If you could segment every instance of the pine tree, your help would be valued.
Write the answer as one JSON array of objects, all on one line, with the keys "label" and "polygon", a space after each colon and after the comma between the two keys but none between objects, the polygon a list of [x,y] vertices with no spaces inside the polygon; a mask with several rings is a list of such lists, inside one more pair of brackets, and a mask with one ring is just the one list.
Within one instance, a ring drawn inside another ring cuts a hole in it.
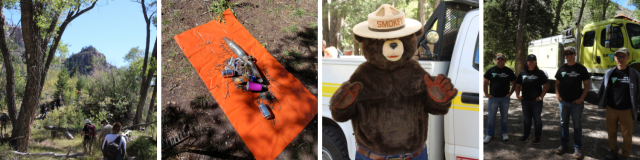
[{"label": "pine tree", "polygon": [[66,69],[64,68],[63,68],[58,75],[58,80],[56,83],[56,90],[54,94],[54,97],[63,96],[64,91],[68,81],[69,81],[70,78],[68,74]]}]

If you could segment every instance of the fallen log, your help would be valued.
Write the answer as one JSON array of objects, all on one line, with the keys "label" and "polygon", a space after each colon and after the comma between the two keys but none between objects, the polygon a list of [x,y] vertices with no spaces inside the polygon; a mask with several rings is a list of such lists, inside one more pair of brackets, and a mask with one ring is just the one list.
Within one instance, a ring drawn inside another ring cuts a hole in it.
[{"label": "fallen log", "polygon": [[4,144],[5,143],[15,139],[24,138],[24,136],[17,136],[19,137],[14,137],[0,138],[0,145]]},{"label": "fallen log", "polygon": [[151,125],[152,124],[156,124],[155,120],[154,122],[152,122],[142,123],[126,127],[122,128],[122,130],[128,130],[126,129],[131,130],[137,130],[133,128],[135,128],[143,126]]},{"label": "fallen log", "polygon": [[[72,132],[81,132],[82,130],[82,128],[67,128],[52,126],[44,126],[43,128],[46,130],[51,130],[65,132],[65,131]],[[97,131],[99,130],[98,128]]]},{"label": "fallen log", "polygon": [[45,156],[59,158],[65,157],[68,158],[77,158],[84,157],[84,153],[78,153],[68,154],[70,153],[64,154],[57,154],[53,152],[35,153],[24,153],[15,151],[11,151],[14,155],[23,156]]}]

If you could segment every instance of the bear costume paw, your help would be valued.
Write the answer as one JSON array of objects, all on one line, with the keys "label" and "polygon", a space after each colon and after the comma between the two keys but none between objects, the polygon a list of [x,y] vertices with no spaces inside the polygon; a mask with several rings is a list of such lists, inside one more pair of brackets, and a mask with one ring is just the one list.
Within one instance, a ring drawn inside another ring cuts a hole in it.
[{"label": "bear costume paw", "polygon": [[439,74],[433,81],[429,74],[428,74],[424,76],[424,80],[427,85],[429,96],[436,102],[445,102],[449,101],[454,97],[455,97],[457,93],[457,89],[455,89],[451,83],[451,80],[443,74]]},{"label": "bear costume paw", "polygon": [[[333,106],[339,109],[343,109],[347,107],[352,104],[355,100],[357,96],[359,91],[362,87],[363,86],[361,82],[357,82],[351,83],[347,81],[341,85],[341,86],[336,93],[338,99],[330,104]],[[333,102],[333,97],[332,100]]]}]

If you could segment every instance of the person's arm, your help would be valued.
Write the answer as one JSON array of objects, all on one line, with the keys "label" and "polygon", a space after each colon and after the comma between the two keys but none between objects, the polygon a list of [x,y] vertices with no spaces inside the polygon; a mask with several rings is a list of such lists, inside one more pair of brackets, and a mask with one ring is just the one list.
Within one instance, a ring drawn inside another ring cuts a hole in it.
[{"label": "person's arm", "polygon": [[559,92],[560,80],[556,80],[555,86],[555,90],[556,96],[559,102],[563,100],[562,99]]},{"label": "person's arm", "polygon": [[126,145],[126,140],[121,139],[121,142],[124,150],[123,157],[126,157],[126,152],[127,154],[126,150],[127,146]]},{"label": "person's arm", "polygon": [[547,91],[548,91],[548,83],[544,83],[546,84],[543,84],[543,90],[541,94],[537,99],[536,97],[536,101],[541,101],[544,96],[545,96]]},{"label": "person's arm", "polygon": [[516,84],[515,89],[516,96],[517,98],[522,100],[524,98],[520,96],[521,84]]},{"label": "person's arm", "polygon": [[590,87],[589,84],[589,80],[584,80],[583,83],[584,87],[585,86],[581,95],[579,99],[576,100],[572,103],[581,104],[582,104],[588,92]]},{"label": "person's arm", "polygon": [[488,87],[487,87],[489,84],[489,80],[485,78],[484,77],[483,87],[483,91],[485,95],[485,97],[489,98],[493,98],[492,97],[489,93],[488,95]]},{"label": "person's arm", "polygon": [[102,146],[101,149],[104,150],[105,145],[107,141],[106,135],[105,137],[101,146]]}]

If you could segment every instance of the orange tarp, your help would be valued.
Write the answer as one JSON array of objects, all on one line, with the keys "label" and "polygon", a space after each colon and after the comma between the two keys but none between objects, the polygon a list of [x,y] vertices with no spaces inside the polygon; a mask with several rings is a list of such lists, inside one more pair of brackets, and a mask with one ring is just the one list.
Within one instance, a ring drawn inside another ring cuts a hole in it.
[{"label": "orange tarp", "polygon": [[[257,160],[275,159],[281,152],[317,114],[317,99],[304,87],[300,81],[286,70],[237,20],[231,12],[228,10],[223,13],[226,23],[222,24],[216,21],[212,21],[184,32],[174,37],[174,38],[227,116],[229,120]],[[273,103],[267,103],[272,109],[275,118],[271,120],[266,120],[259,111],[257,102],[259,93],[245,92],[237,88],[230,78],[224,78],[220,72],[225,69],[220,65],[227,59],[231,57],[237,57],[226,45],[222,37],[226,37],[238,44],[248,55],[254,56],[257,60],[256,65],[268,81],[268,89],[275,97],[277,101]]]}]

